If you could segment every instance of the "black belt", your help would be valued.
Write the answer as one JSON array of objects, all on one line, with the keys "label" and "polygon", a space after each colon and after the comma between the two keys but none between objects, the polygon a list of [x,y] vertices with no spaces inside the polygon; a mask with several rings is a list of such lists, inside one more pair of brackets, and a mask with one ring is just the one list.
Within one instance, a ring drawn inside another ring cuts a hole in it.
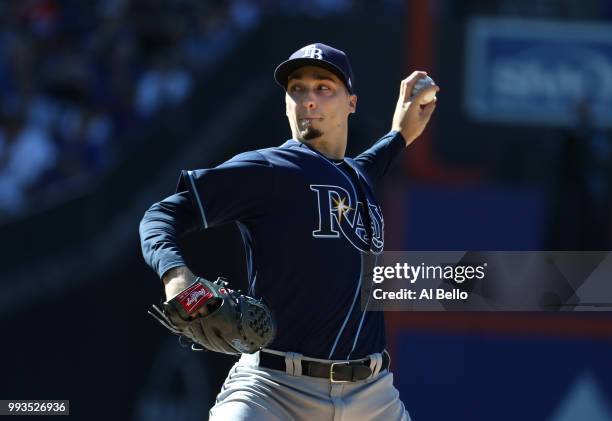
[{"label": "black belt", "polygon": [[[306,360],[301,359],[302,374],[307,376],[328,379],[332,382],[351,382],[364,380],[372,375],[372,370],[370,367],[370,359],[356,361],[342,361],[331,363],[324,363]],[[285,357],[261,351],[259,354],[260,358],[259,366],[275,370],[286,371]],[[390,364],[390,358],[387,351],[383,351],[382,356],[382,363],[380,371],[388,369]]]}]

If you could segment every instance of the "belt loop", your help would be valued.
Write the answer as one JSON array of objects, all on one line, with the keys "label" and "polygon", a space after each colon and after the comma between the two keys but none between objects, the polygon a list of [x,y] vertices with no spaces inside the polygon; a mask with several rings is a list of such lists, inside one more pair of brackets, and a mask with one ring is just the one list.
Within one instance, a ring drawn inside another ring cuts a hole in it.
[{"label": "belt loop", "polygon": [[370,368],[372,371],[370,378],[372,378],[376,377],[379,373],[382,366],[382,357],[381,353],[374,353],[369,355],[370,359]]},{"label": "belt loop", "polygon": [[287,374],[292,375],[294,374],[293,357],[293,353],[289,352],[288,351],[285,355],[285,359],[286,369]]},{"label": "belt loop", "polygon": [[286,372],[290,375],[297,376],[302,376],[302,367],[301,362],[302,354],[293,352],[287,352],[285,355]]},{"label": "belt loop", "polygon": [[297,376],[302,376],[302,354],[298,353],[293,353],[294,357],[293,363],[294,369],[294,375]]}]

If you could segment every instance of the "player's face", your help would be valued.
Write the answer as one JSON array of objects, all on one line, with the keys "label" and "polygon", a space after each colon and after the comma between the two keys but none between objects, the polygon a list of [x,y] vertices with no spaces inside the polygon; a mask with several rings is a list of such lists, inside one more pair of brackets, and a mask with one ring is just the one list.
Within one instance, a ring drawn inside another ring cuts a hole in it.
[{"label": "player's face", "polygon": [[333,73],[323,68],[312,66],[306,66],[296,70],[289,76],[286,93],[286,112],[293,135],[298,140],[312,140],[324,137],[331,139],[337,137],[346,136],[348,124],[348,115],[355,112],[356,96],[349,94],[343,82]]}]

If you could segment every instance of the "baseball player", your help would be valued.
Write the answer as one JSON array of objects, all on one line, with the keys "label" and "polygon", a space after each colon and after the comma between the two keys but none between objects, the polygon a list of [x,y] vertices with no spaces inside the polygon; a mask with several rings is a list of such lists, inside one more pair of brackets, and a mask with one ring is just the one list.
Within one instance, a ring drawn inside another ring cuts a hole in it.
[{"label": "baseball player", "polygon": [[[432,84],[412,97],[414,84],[427,76],[424,72],[415,72],[402,81],[390,132],[354,159],[345,157],[349,115],[356,111],[357,99],[351,67],[345,52],[317,42],[299,49],[277,67],[274,74],[275,80],[285,91],[285,110],[293,137],[280,146],[242,153],[214,168],[182,172],[176,194],[156,203],[146,212],[139,227],[144,258],[163,280],[167,300],[183,299],[183,320],[196,321],[203,326],[201,335],[214,344],[203,346],[213,350],[223,340],[245,350],[228,375],[209,415],[214,420],[408,420],[409,416],[393,384],[389,354],[385,349],[384,313],[363,311],[357,300],[368,269],[366,262],[383,251],[384,216],[372,186],[383,178],[393,160],[423,132],[435,108],[435,100],[423,105],[423,99],[439,90]],[[246,335],[234,334],[237,338],[227,339],[223,329],[210,329],[216,309],[206,306],[196,307],[193,302],[213,296],[185,265],[177,240],[186,231],[195,227],[206,228],[232,222],[238,225],[246,250],[249,296],[256,299],[262,297],[274,319],[275,337],[261,349],[243,348]]]}]

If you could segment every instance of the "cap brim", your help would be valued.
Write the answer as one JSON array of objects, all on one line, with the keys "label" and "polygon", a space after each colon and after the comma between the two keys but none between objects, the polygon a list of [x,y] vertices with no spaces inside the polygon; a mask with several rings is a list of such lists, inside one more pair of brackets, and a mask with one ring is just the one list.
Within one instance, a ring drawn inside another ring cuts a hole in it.
[{"label": "cap brim", "polygon": [[300,58],[290,59],[283,62],[275,68],[274,77],[276,81],[282,88],[286,89],[289,75],[296,70],[302,67],[309,66],[314,66],[323,68],[335,74],[344,84],[351,95],[353,90],[349,86],[341,69],[332,63],[319,59],[304,57],[306,58]]}]

